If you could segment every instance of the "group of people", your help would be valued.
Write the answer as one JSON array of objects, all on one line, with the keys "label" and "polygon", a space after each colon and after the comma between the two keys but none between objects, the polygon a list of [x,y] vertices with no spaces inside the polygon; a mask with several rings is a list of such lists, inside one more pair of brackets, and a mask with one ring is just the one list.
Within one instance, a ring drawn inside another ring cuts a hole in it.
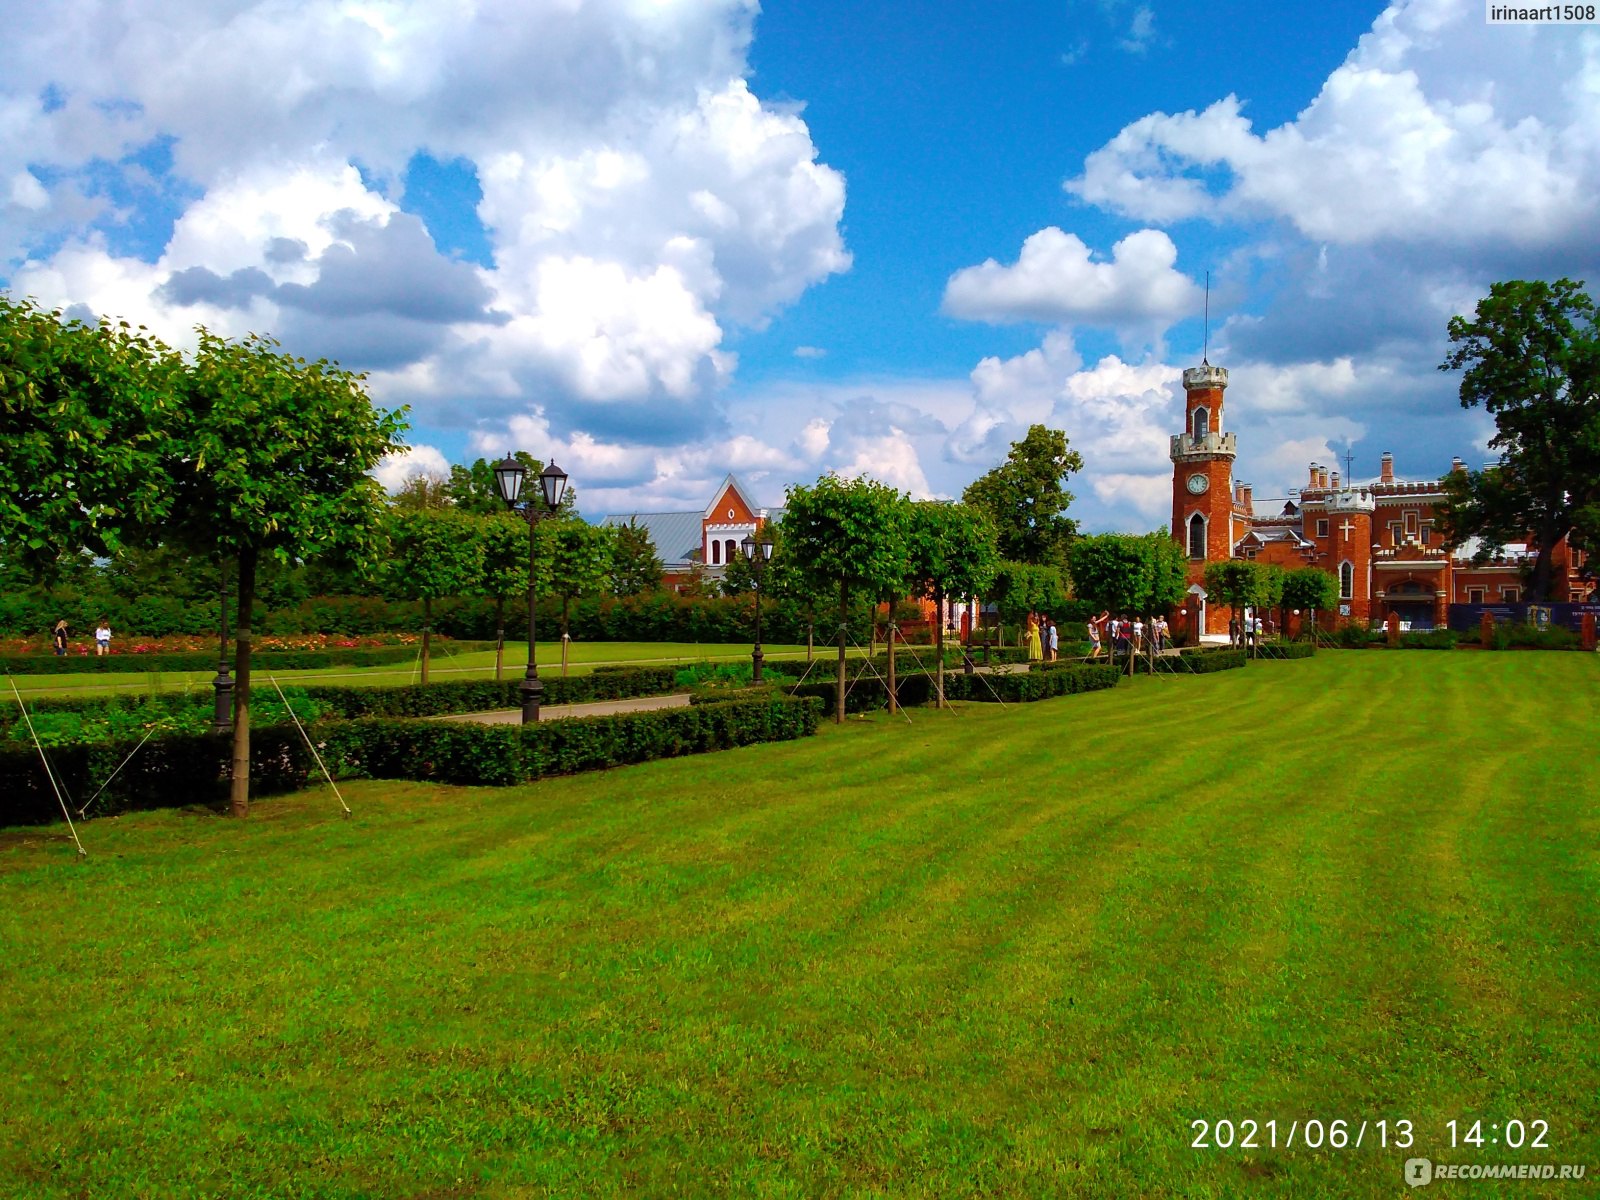
[{"label": "group of people", "polygon": [[[67,655],[69,638],[67,622],[63,619],[57,621],[52,634],[52,643],[55,656],[62,657]],[[95,635],[96,656],[102,656],[109,654],[112,634],[108,621],[103,618],[97,624]]]},{"label": "group of people", "polygon": [[1170,640],[1170,627],[1165,616],[1154,617],[1148,624],[1141,618],[1130,619],[1126,614],[1114,617],[1106,610],[1086,623],[1091,647],[1090,658],[1098,658],[1107,648],[1114,658],[1141,652],[1149,648],[1160,654],[1166,649]]},{"label": "group of people", "polygon": [[1029,661],[1056,661],[1059,654],[1059,637],[1057,628],[1053,620],[1029,614],[1025,630],[1025,640]]}]

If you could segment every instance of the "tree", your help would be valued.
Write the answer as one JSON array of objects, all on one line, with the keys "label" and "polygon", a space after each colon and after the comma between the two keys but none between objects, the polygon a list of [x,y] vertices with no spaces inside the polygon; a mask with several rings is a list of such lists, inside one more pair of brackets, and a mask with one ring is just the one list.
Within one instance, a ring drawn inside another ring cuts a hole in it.
[{"label": "tree", "polygon": [[1285,572],[1282,579],[1281,602],[1283,608],[1306,611],[1310,613],[1334,611],[1338,601],[1338,582],[1332,574],[1314,567],[1305,567]]},{"label": "tree", "polygon": [[1497,432],[1489,446],[1500,453],[1499,463],[1480,471],[1452,472],[1445,482],[1446,498],[1438,514],[1447,537],[1457,546],[1476,536],[1481,542],[1474,559],[1484,562],[1507,542],[1530,541],[1536,556],[1527,580],[1531,600],[1566,599],[1554,596],[1554,552],[1564,538],[1592,536],[1595,514],[1600,514],[1600,311],[1579,284],[1564,278],[1555,283],[1516,281],[1493,284],[1489,296],[1479,302],[1472,320],[1455,315],[1448,326],[1452,348],[1439,369],[1463,372],[1459,394],[1462,408],[1482,406],[1495,418]]},{"label": "tree", "polygon": [[537,593],[559,597],[562,604],[561,626],[563,638],[568,635],[570,603],[576,597],[595,594],[606,589],[610,579],[613,538],[609,528],[592,525],[578,518],[558,519],[546,520],[537,527],[535,539],[535,584]]},{"label": "tree", "polygon": [[172,422],[180,413],[174,380],[183,372],[181,358],[141,329],[105,322],[96,328],[40,308],[30,300],[13,301],[0,295],[0,490],[0,558],[23,567],[34,577],[48,572],[59,559],[74,560],[84,548],[96,555],[109,556],[142,531],[158,529],[173,502],[166,456]]},{"label": "tree", "polygon": [[403,412],[374,409],[365,393],[361,377],[323,360],[310,363],[283,353],[275,340],[253,334],[236,343],[201,330],[199,348],[181,377],[181,400],[165,473],[173,485],[171,531],[185,544],[209,555],[234,557],[237,562],[236,679],[230,805],[235,816],[248,814],[252,614],[259,563],[268,555],[284,563],[333,551],[367,548],[382,508],[381,488],[369,473],[384,457],[402,450]]},{"label": "tree", "polygon": [[526,593],[529,581],[528,530],[525,521],[502,507],[500,511],[475,516],[480,523],[477,534],[481,549],[481,572],[473,592],[494,600],[496,617],[496,643],[495,676],[497,681],[502,678],[505,633],[504,614],[506,600]]},{"label": "tree", "polygon": [[1242,623],[1244,610],[1271,608],[1280,602],[1285,587],[1283,570],[1276,566],[1245,559],[1233,559],[1207,563],[1204,573],[1204,585],[1208,594],[1233,609],[1241,618],[1236,632],[1243,645],[1246,632]]},{"label": "tree", "polygon": [[407,478],[400,488],[390,498],[389,502],[392,508],[403,510],[440,509],[454,507],[454,501],[448,480],[439,476],[421,474]]},{"label": "tree", "polygon": [[1082,537],[1074,541],[1069,557],[1073,591],[1078,598],[1114,614],[1162,615],[1181,604],[1187,587],[1184,551],[1164,529],[1145,535],[1106,534]]},{"label": "tree", "polygon": [[1059,567],[1000,560],[996,565],[992,588],[992,595],[1002,623],[1022,625],[1030,614],[1052,612],[1062,607],[1067,602],[1067,586]]},{"label": "tree", "polygon": [[393,508],[384,516],[379,584],[388,595],[422,602],[424,610],[423,635],[421,654],[421,683],[429,683],[433,601],[470,592],[482,581],[484,552],[480,523],[471,515],[446,508]]},{"label": "tree", "polygon": [[935,602],[936,690],[938,706],[944,707],[944,605],[948,599],[967,600],[985,593],[992,585],[1000,563],[995,532],[987,514],[971,505],[924,501],[910,504],[907,535],[908,547],[908,576],[904,590],[914,595],[930,597]]},{"label": "tree", "polygon": [[1003,558],[1033,564],[1064,566],[1066,552],[1077,533],[1076,523],[1065,514],[1074,497],[1064,486],[1069,475],[1083,469],[1082,456],[1069,448],[1067,434],[1035,423],[1022,440],[1012,444],[1006,462],[974,481],[963,493],[963,501],[988,511],[997,532],[998,549]]},{"label": "tree", "polygon": [[660,589],[664,578],[664,565],[647,530],[631,521],[626,525],[612,526],[613,558],[610,588],[613,595],[624,597],[642,594]]},{"label": "tree", "polygon": [[781,527],[783,551],[809,591],[837,594],[839,621],[835,721],[842,724],[844,713],[847,627],[852,594],[875,599],[898,585],[906,578],[908,499],[891,487],[863,477],[848,481],[829,473],[810,487],[794,486],[788,490]]}]

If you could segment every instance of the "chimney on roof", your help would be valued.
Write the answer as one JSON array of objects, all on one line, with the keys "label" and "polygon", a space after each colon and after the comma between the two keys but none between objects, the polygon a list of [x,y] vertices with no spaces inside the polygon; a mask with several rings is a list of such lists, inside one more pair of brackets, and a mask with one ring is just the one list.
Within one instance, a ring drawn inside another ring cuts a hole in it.
[{"label": "chimney on roof", "polygon": [[1338,490],[1340,486],[1340,476],[1338,471],[1333,471],[1331,478],[1331,486],[1333,490]]},{"label": "chimney on roof", "polygon": [[1329,473],[1326,467],[1318,467],[1318,486],[1323,489],[1329,488]]},{"label": "chimney on roof", "polygon": [[1394,462],[1392,453],[1385,451],[1381,457],[1381,465],[1380,482],[1387,484],[1394,482]]},{"label": "chimney on roof", "polygon": [[1452,460],[1452,472],[1466,471],[1466,467],[1462,459],[1455,456]]},{"label": "chimney on roof", "polygon": [[1241,484],[1241,506],[1247,512],[1253,512],[1252,494],[1253,490],[1252,486],[1247,484]]},{"label": "chimney on roof", "polygon": [[1318,474],[1318,465],[1314,462],[1309,465],[1309,474],[1308,487],[1313,488],[1317,488]]}]

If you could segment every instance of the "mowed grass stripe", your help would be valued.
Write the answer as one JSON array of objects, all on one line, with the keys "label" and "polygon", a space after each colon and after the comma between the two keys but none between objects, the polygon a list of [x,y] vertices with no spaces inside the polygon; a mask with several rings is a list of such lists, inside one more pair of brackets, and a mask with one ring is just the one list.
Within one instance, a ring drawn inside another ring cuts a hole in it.
[{"label": "mowed grass stripe", "polygon": [[[1395,1195],[1403,1152],[1191,1151],[1191,1117],[1531,1117],[1539,1107],[1574,1162],[1594,1157],[1596,868],[1590,796],[1600,783],[1583,727],[1596,698],[1594,662],[1578,656],[1336,654],[1038,704],[855,722],[811,740],[496,791],[363,783],[347,789],[357,816],[340,822],[325,792],[266,803],[248,826],[173,812],[89,824],[90,863],[75,868],[58,843],[25,834],[0,854],[9,1034],[0,1054],[8,1114],[0,1119],[0,1165],[40,1196],[90,1190],[149,1195],[603,1194],[918,1195]],[[1515,707],[1502,735],[1484,736],[1484,691]],[[1396,704],[1432,718],[1397,721]]]}]

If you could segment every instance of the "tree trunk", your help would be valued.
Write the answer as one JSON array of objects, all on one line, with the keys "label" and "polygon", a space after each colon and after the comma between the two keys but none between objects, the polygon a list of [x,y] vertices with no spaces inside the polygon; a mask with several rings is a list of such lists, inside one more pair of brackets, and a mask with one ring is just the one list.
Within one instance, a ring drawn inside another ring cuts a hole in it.
[{"label": "tree trunk", "polygon": [[504,641],[504,597],[499,595],[496,599],[496,616],[497,638],[495,661],[495,682],[502,682]]},{"label": "tree trunk", "polygon": [[898,711],[898,702],[896,686],[895,655],[896,625],[891,616],[887,629],[888,665],[888,687],[889,711],[892,715]]},{"label": "tree trunk", "polygon": [[814,659],[814,622],[808,622],[806,644],[808,665]]},{"label": "tree trunk", "polygon": [[233,718],[233,739],[230,786],[230,815],[244,818],[249,813],[250,753],[251,654],[252,648],[251,612],[256,584],[257,551],[252,548],[240,551],[238,566],[238,610],[236,622],[236,652]]},{"label": "tree trunk", "polygon": [[421,682],[425,687],[429,681],[429,667],[431,644],[431,597],[424,597],[424,622],[421,657],[421,671],[420,676]]},{"label": "tree trunk", "polygon": [[568,648],[570,643],[569,630],[569,616],[570,596],[563,594],[562,599],[562,638],[561,642],[562,652],[562,676],[566,679],[568,672]]},{"label": "tree trunk", "polygon": [[847,585],[842,582],[840,586],[838,644],[836,682],[836,724],[842,724],[845,710],[846,642],[846,632],[848,607],[848,594]]},{"label": "tree trunk", "polygon": [[944,682],[944,660],[943,656],[944,640],[944,614],[945,598],[943,591],[935,591],[936,607],[935,634],[936,662],[936,708],[946,708]]}]

